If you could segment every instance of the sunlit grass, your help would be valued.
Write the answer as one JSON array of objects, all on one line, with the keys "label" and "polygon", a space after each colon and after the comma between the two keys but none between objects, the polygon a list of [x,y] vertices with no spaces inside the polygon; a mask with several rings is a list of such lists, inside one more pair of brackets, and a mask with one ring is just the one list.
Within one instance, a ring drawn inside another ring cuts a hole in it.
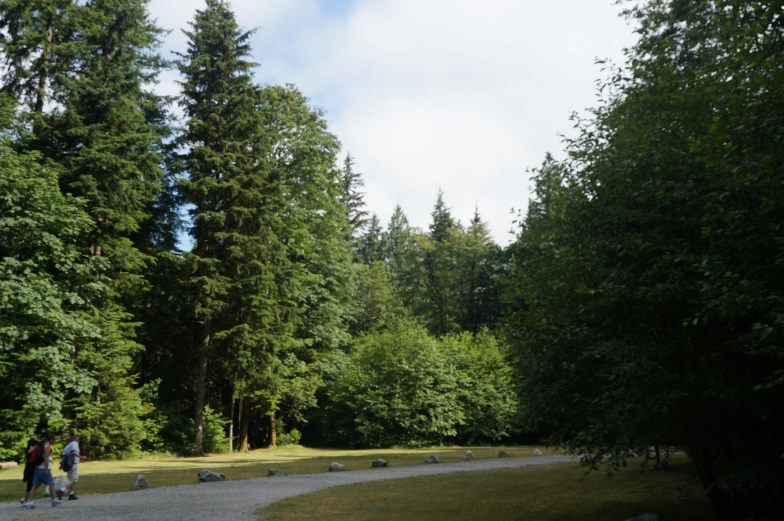
[{"label": "sunlit grass", "polygon": [[316,519],[323,521],[406,521],[410,520],[453,521],[621,521],[647,512],[664,516],[670,521],[707,521],[713,519],[712,512],[701,488],[694,478],[693,470],[682,458],[674,463],[675,473],[641,473],[634,465],[609,478],[603,473],[593,473],[584,477],[584,469],[569,464],[504,470],[447,474],[343,486],[291,498],[275,503],[260,513],[260,521],[302,521]]},{"label": "sunlit grass", "polygon": [[[152,487],[197,483],[198,470],[208,469],[225,474],[227,479],[234,480],[257,478],[267,476],[270,468],[277,468],[291,474],[326,472],[330,463],[336,461],[343,464],[347,470],[369,469],[372,461],[378,458],[386,459],[390,466],[403,466],[423,464],[426,457],[432,454],[439,455],[443,463],[462,461],[466,450],[470,448],[478,459],[496,458],[499,450],[504,450],[515,458],[532,456],[533,447],[513,447],[499,448],[477,447],[443,447],[419,449],[353,450],[313,449],[296,446],[274,449],[260,449],[245,454],[217,455],[199,458],[150,457],[133,460],[87,462],[80,464],[80,481],[78,487],[80,494],[90,494],[129,491],[138,473],[144,474]],[[22,468],[0,471],[0,501],[18,499],[23,495]],[[546,455],[553,452],[539,447]],[[54,470],[55,477],[63,472]]]}]

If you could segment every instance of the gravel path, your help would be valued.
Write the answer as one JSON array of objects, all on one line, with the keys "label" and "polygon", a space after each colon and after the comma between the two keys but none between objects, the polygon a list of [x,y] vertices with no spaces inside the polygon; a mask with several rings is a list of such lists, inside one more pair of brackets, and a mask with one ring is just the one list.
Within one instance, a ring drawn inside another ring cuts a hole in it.
[{"label": "gravel path", "polygon": [[[292,475],[283,477],[268,477],[255,479],[154,488],[141,491],[85,496],[77,502],[64,501],[60,507],[52,508],[49,502],[38,495],[36,510],[23,509],[19,503],[0,503],[0,521],[12,520],[147,521],[195,520],[202,521],[258,521],[255,511],[281,499],[341,485],[446,473],[517,468],[527,466],[537,466],[574,461],[568,456],[544,456],[533,458],[505,458],[481,460],[451,464],[441,464],[395,467],[371,470]],[[134,479],[129,475],[129,488]],[[84,479],[96,479],[85,475]]]}]

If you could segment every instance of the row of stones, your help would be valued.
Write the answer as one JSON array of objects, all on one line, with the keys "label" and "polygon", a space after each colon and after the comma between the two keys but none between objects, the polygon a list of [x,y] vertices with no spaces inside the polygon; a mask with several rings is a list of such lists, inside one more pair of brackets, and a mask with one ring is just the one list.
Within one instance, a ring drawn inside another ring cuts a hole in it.
[{"label": "row of stones", "polygon": [[[225,480],[225,475],[208,470],[203,470],[198,473],[198,480],[201,482],[216,482]],[[139,474],[131,490],[139,490],[149,488],[149,484],[146,478],[141,474]],[[346,471],[345,466],[336,462],[329,464],[329,472]],[[388,461],[381,459],[377,459],[370,464],[374,468],[382,468],[388,466]],[[431,455],[425,459],[425,463],[432,464],[441,463],[440,457],[436,455]],[[269,470],[269,476],[284,476],[287,474],[282,470],[274,468]],[[471,450],[467,450],[464,457],[464,461],[472,460],[476,457]],[[498,458],[508,458],[512,456],[504,451],[498,451]],[[542,456],[543,454],[538,448],[533,451],[533,456]]]}]

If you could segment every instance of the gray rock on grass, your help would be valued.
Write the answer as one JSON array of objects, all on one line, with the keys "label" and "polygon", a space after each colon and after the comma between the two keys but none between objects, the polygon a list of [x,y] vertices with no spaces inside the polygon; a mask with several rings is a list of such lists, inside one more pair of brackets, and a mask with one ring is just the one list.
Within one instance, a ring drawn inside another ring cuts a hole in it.
[{"label": "gray rock on grass", "polygon": [[501,458],[509,458],[512,456],[510,455],[504,451],[499,451],[498,453],[498,457]]},{"label": "gray rock on grass", "polygon": [[131,489],[133,491],[146,489],[150,487],[148,480],[142,474],[138,474],[138,475]]},{"label": "gray rock on grass", "polygon": [[433,455],[426,458],[425,463],[433,464],[436,463],[441,463],[440,457],[435,455]]},{"label": "gray rock on grass", "polygon": [[336,462],[332,462],[329,467],[329,471],[331,472],[346,471],[345,466]]},{"label": "gray rock on grass", "polygon": [[208,470],[204,469],[198,473],[198,480],[201,482],[216,482],[225,480],[225,475]]},{"label": "gray rock on grass", "polygon": [[274,469],[269,469],[269,476],[284,476],[288,475],[283,471],[278,469],[276,469],[272,468]]},{"label": "gray rock on grass", "polygon": [[543,456],[543,454],[541,450],[537,448],[535,448],[533,452],[533,455],[536,456]]},{"label": "gray rock on grass", "polygon": [[386,460],[380,459],[376,460],[372,462],[372,467],[375,468],[380,468],[387,467],[388,463]]},{"label": "gray rock on grass", "polygon": [[470,460],[475,459],[475,456],[471,450],[466,450],[464,458],[464,460]]}]

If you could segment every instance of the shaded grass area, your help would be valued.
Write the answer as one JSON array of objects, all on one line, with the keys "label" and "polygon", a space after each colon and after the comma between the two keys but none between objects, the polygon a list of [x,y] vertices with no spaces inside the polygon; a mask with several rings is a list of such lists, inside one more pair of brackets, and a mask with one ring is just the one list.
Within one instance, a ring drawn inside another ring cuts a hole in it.
[{"label": "shaded grass area", "polygon": [[337,487],[277,502],[260,512],[260,521],[300,521],[316,519],[323,521],[406,521],[410,520],[453,521],[622,521],[647,512],[664,516],[670,521],[708,521],[713,519],[711,508],[694,476],[693,468],[684,460],[676,460],[672,473],[641,473],[635,464],[612,477],[596,472],[584,476],[584,469],[571,464],[492,471],[472,472],[428,476]]},{"label": "shaded grass area", "polygon": [[[466,449],[470,448],[478,459],[497,457],[498,450],[504,450],[514,457],[532,456],[533,447],[490,448],[486,447],[444,447],[420,449],[354,450],[334,450],[312,449],[297,446],[275,449],[262,449],[243,454],[219,455],[197,458],[152,457],[134,460],[84,462],[79,465],[80,477],[78,488],[79,494],[90,494],[129,491],[138,473],[144,474],[152,487],[198,483],[197,472],[203,469],[209,469],[226,475],[227,480],[251,479],[267,476],[270,468],[277,468],[291,474],[315,473],[326,472],[330,463],[336,461],[345,465],[347,470],[369,469],[373,460],[380,458],[387,460],[390,466],[405,466],[423,464],[426,457],[432,454],[439,455],[444,463],[462,461]],[[18,500],[23,494],[22,467],[12,470],[0,471],[0,501]],[[53,476],[63,474],[57,467],[58,463],[55,457]],[[553,452],[540,448],[546,455]]]}]

